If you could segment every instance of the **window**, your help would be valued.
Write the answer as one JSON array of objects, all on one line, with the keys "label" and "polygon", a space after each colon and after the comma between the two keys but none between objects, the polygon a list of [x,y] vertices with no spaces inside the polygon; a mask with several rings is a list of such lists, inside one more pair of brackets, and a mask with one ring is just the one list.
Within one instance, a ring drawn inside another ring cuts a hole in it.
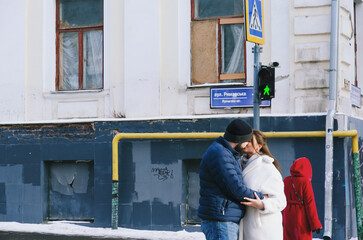
[{"label": "window", "polygon": [[207,18],[215,17],[228,16],[242,15],[243,11],[243,1],[239,0],[192,0],[192,4],[194,12],[195,13],[193,17],[196,19]]},{"label": "window", "polygon": [[245,48],[244,29],[243,2],[239,0],[192,0],[191,46],[192,58],[191,62],[192,68],[192,84],[219,83],[245,83]]},{"label": "window", "polygon": [[103,0],[57,0],[56,28],[57,34],[57,63],[56,86],[56,90],[61,91],[99,89],[103,89]]},{"label": "window", "polygon": [[184,185],[185,187],[185,206],[186,210],[185,223],[187,225],[191,225],[200,224],[201,220],[197,214],[199,203],[199,192],[200,188],[199,173],[199,168],[201,159],[184,159],[183,162],[185,169]]},{"label": "window", "polygon": [[44,180],[46,191],[46,201],[48,205],[45,209],[47,209],[46,220],[64,220],[85,221],[89,221],[93,222],[94,218],[94,162],[87,160],[69,160],[65,161],[44,161]]}]

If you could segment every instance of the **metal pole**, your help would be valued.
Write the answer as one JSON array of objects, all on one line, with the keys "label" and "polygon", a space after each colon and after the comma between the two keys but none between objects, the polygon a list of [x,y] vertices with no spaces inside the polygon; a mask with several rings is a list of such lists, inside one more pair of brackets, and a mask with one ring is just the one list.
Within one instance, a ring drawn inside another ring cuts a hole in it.
[{"label": "metal pole", "polygon": [[111,222],[111,226],[113,230],[117,229],[118,227],[118,203],[119,205],[118,196],[118,190],[119,182],[117,181],[113,181],[112,186],[112,209]]},{"label": "metal pole", "polygon": [[325,171],[325,202],[324,235],[324,239],[331,239],[332,235],[333,203],[333,197],[332,199],[333,191],[333,142],[334,120],[335,115],[336,111],[337,81],[338,45],[339,17],[339,0],[332,0],[331,7],[331,25],[330,48],[330,58],[329,81],[329,107],[326,118],[326,138]]},{"label": "metal pole", "polygon": [[118,206],[119,202],[118,195],[119,180],[118,169],[118,143],[121,138],[120,134],[116,134],[112,142],[112,205],[111,222],[111,226],[114,230],[118,228]]},{"label": "metal pole", "polygon": [[255,45],[253,49],[254,57],[254,77],[253,106],[254,111],[253,126],[255,129],[260,130],[260,100],[258,88],[258,73],[260,69],[261,65],[260,60],[260,53],[262,48],[258,45],[260,44],[255,43]]}]

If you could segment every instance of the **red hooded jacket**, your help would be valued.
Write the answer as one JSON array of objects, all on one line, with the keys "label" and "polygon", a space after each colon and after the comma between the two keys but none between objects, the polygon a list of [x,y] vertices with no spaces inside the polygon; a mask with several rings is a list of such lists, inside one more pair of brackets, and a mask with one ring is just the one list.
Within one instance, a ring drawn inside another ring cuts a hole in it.
[{"label": "red hooded jacket", "polygon": [[[287,201],[287,205],[283,212],[284,240],[312,240],[312,231],[318,229],[323,228],[319,220],[312,187],[311,183],[312,173],[312,168],[310,162],[307,158],[298,158],[293,164],[290,169],[291,176],[286,177],[284,180],[284,190]],[[293,185],[296,187],[294,191]]]}]

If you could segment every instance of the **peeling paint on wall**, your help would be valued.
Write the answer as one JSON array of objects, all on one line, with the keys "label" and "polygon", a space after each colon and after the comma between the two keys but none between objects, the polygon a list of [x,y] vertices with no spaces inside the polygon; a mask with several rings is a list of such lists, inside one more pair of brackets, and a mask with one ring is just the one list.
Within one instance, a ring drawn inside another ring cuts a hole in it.
[{"label": "peeling paint on wall", "polygon": [[51,179],[50,179],[52,190],[60,193],[66,195],[72,195],[75,193],[85,193],[87,192],[89,176],[88,163],[76,163],[78,164],[70,163],[60,163],[58,164],[52,164],[51,169]]},{"label": "peeling paint on wall", "polygon": [[46,177],[48,180],[48,209],[47,218],[51,220],[75,220],[94,221],[94,174],[93,161],[80,160],[76,161],[72,160],[73,161],[68,161],[46,162],[46,169],[48,169]]}]

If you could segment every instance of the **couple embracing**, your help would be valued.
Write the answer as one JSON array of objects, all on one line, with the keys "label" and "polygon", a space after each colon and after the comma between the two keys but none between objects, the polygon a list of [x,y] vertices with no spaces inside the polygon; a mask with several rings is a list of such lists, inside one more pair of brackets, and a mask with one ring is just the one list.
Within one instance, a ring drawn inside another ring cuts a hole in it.
[{"label": "couple embracing", "polygon": [[201,228],[207,240],[219,239],[224,240],[259,240],[263,239],[282,240],[283,236],[282,216],[281,211],[286,207],[286,198],[284,192],[284,186],[278,161],[272,156],[266,144],[266,140],[262,132],[253,129],[244,121],[240,119],[234,119],[227,127],[224,136],[215,140],[207,150],[203,156],[200,167],[200,196],[198,212],[198,216],[202,219]]}]

